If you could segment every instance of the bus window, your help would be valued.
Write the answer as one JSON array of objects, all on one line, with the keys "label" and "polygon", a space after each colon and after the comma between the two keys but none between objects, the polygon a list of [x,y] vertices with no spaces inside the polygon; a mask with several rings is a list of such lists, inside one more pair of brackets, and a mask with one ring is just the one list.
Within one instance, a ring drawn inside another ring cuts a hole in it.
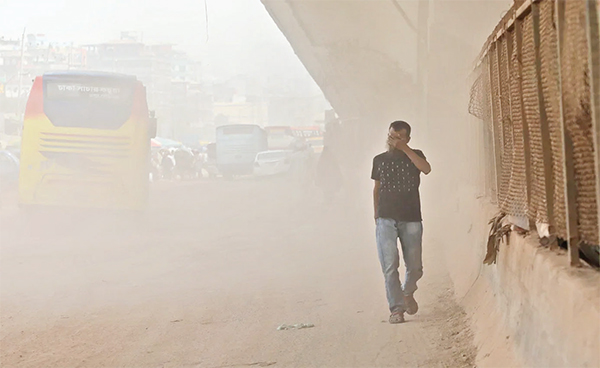
[{"label": "bus window", "polygon": [[221,128],[223,135],[240,135],[253,134],[257,128],[253,125],[234,125],[232,126],[225,126]]},{"label": "bus window", "polygon": [[134,80],[114,78],[85,78],[59,79],[48,77],[44,79],[44,112],[55,127],[75,127],[101,129],[115,130],[119,128],[130,118],[132,111],[135,86]]}]

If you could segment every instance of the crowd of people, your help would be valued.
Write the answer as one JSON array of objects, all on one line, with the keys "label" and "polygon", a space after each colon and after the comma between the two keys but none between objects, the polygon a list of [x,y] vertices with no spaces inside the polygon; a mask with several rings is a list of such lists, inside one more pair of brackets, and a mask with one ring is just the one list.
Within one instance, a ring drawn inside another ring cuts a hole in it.
[{"label": "crowd of people", "polygon": [[[321,154],[315,154],[304,140],[296,140],[290,147],[291,166],[288,175],[290,179],[306,187],[314,186],[319,189],[325,202],[330,202],[336,197],[343,187],[343,175],[338,161],[332,147],[325,147]],[[150,180],[154,182],[161,180],[190,180],[216,176],[217,172],[214,151],[212,155],[210,147],[197,148],[193,149],[183,146],[178,147],[162,148],[152,150]]]},{"label": "crowd of people", "polygon": [[200,178],[204,177],[208,160],[208,155],[204,150],[196,149],[192,149],[185,147],[179,147],[175,148],[165,148],[153,151],[151,158],[151,181],[164,180],[181,179],[183,180]]}]

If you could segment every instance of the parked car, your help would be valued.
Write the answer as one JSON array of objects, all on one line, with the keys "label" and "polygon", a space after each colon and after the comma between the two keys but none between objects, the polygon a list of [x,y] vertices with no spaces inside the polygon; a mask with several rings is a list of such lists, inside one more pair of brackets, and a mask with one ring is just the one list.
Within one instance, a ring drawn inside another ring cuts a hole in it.
[{"label": "parked car", "polygon": [[283,150],[271,150],[260,152],[256,155],[254,166],[254,176],[268,176],[287,173],[290,169],[291,165],[291,151]]},{"label": "parked car", "polygon": [[18,184],[19,172],[19,159],[13,154],[9,151],[5,150],[0,150],[0,186],[3,188],[16,188]]}]

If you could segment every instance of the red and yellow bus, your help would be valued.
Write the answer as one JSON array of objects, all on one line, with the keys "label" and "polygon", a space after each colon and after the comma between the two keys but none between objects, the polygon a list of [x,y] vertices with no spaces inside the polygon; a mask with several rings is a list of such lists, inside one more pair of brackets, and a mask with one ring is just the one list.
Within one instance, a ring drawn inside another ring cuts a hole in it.
[{"label": "red and yellow bus", "polygon": [[147,105],[145,88],[135,77],[117,74],[93,72],[56,72],[45,74],[35,79],[26,108],[23,129],[19,186],[20,205],[27,207],[31,205],[140,210],[145,207],[148,199],[150,139],[156,135],[156,119],[150,117]]},{"label": "red and yellow bus", "polygon": [[291,148],[293,144],[295,138],[292,133],[292,128],[288,126],[268,126],[263,129],[267,132],[268,150],[286,150]]},{"label": "red and yellow bus", "polygon": [[324,143],[323,131],[320,127],[316,126],[305,126],[303,127],[292,127],[292,133],[294,137],[302,138],[306,140],[307,144],[310,146],[314,153],[319,154],[323,151]]},{"label": "red and yellow bus", "polygon": [[321,128],[317,126],[294,126],[296,127],[291,127],[291,132],[293,136],[301,138],[306,138],[306,139],[310,138],[321,137],[323,136],[323,132]]}]

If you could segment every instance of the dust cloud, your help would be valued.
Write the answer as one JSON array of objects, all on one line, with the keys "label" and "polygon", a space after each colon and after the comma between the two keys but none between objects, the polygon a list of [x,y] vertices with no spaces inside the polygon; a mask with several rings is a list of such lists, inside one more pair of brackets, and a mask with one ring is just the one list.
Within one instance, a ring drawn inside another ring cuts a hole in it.
[{"label": "dust cloud", "polygon": [[[473,366],[476,353],[464,311],[453,300],[452,284],[447,276],[438,228],[460,188],[474,176],[469,170],[476,134],[466,126],[467,77],[474,57],[508,1],[473,6],[471,1],[436,2],[429,57],[427,124],[419,119],[414,99],[415,45],[402,51],[410,72],[397,74],[396,60],[392,69],[366,70],[372,59],[346,59],[348,50],[331,51],[346,68],[321,80],[305,51],[292,48],[267,11],[270,1],[224,0],[125,1],[5,0],[0,5],[5,21],[0,26],[0,84],[6,92],[0,98],[0,150],[21,167],[1,172],[0,213],[0,365],[8,367],[147,367]],[[431,176],[422,176],[425,222],[424,277],[419,283],[420,312],[399,328],[389,325],[384,284],[375,243],[371,172],[372,156],[387,150],[387,126],[396,119],[406,119],[414,126],[412,146],[422,149],[434,168]],[[393,81],[410,81],[410,88],[389,87],[378,82],[389,77]],[[399,1],[410,17],[417,19],[417,2]],[[477,33],[463,21],[463,16],[475,20]],[[309,327],[298,329],[277,328],[283,325]]]}]

